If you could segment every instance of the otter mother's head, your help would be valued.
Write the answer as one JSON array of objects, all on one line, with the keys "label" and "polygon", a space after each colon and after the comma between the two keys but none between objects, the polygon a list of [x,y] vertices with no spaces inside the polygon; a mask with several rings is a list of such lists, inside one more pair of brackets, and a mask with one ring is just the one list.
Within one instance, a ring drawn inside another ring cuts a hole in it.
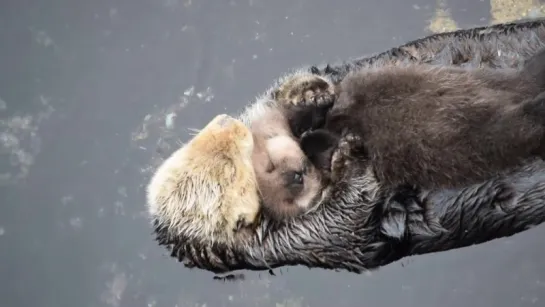
[{"label": "otter mother's head", "polygon": [[254,145],[252,134],[242,122],[226,115],[218,115],[186,144],[175,152],[162,163],[153,175],[147,188],[147,196],[148,210],[155,224],[166,232],[162,236],[175,237],[183,237],[190,241],[202,243],[228,243],[232,241],[237,230],[254,223],[260,210],[255,175],[252,165],[252,156]]}]

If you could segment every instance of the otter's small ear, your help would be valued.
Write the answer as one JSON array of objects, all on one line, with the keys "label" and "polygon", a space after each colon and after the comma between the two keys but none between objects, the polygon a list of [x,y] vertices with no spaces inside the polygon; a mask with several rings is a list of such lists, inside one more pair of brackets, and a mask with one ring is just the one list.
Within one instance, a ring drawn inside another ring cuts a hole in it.
[{"label": "otter's small ear", "polygon": [[331,159],[334,151],[337,147],[340,138],[336,135],[324,129],[319,129],[314,131],[305,133],[302,135],[300,143],[301,148],[310,161],[318,168],[324,170],[329,170],[331,167]]}]

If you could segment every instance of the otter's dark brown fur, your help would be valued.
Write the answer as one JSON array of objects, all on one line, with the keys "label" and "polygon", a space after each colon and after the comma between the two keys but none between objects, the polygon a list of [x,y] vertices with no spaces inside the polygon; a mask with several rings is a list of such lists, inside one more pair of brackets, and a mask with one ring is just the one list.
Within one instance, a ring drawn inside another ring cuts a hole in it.
[{"label": "otter's dark brown fur", "polygon": [[[178,232],[169,225],[161,222],[162,212],[154,214],[156,240],[172,251],[172,256],[181,261],[188,267],[196,267],[216,272],[224,272],[242,269],[264,270],[287,265],[298,265],[361,272],[388,264],[406,256],[447,250],[480,243],[520,232],[545,221],[545,163],[539,162],[528,164],[509,174],[492,177],[481,183],[454,190],[422,191],[415,189],[399,188],[384,195],[373,179],[373,174],[352,164],[354,157],[349,151],[347,157],[339,160],[346,166],[341,178],[337,178],[329,199],[317,210],[283,224],[272,224],[265,218],[258,224],[251,238],[237,236],[233,242],[217,243],[206,237],[195,238],[189,231]],[[525,23],[495,25],[429,36],[372,56],[356,59],[340,65],[309,68],[306,73],[320,76],[336,84],[350,72],[358,69],[380,67],[407,62],[477,67],[482,66],[494,68],[517,68],[519,64],[545,46],[545,21],[539,20]],[[282,82],[294,76],[289,75],[276,82],[274,86],[243,112],[241,118],[247,125],[260,120],[264,114],[279,107],[273,96]]]}]

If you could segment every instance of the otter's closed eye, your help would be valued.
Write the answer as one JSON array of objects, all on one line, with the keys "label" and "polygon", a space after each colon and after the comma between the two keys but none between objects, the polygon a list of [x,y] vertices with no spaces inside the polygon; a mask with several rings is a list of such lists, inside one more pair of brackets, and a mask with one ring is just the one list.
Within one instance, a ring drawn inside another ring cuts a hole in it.
[{"label": "otter's closed eye", "polygon": [[271,173],[275,170],[275,166],[271,159],[270,158],[266,160],[266,165],[265,170],[267,173]]},{"label": "otter's closed eye", "polygon": [[283,175],[285,176],[285,181],[287,185],[302,185],[304,180],[303,177],[303,172],[297,171],[289,171],[291,172],[287,172]]}]

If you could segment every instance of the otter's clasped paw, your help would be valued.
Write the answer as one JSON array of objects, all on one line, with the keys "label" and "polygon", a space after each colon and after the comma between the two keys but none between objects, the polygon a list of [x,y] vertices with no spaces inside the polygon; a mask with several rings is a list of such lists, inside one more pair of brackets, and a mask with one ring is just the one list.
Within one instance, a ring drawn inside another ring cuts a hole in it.
[{"label": "otter's clasped paw", "polygon": [[345,168],[350,166],[352,158],[352,151],[354,144],[358,142],[360,139],[359,137],[351,133],[343,133],[343,136],[339,142],[337,148],[332,156],[331,163],[331,168],[332,176],[337,176],[343,173],[343,171]]},{"label": "otter's clasped paw", "polygon": [[332,105],[336,97],[335,92],[335,88],[331,81],[330,81],[324,77],[308,73],[302,73],[291,77],[284,81],[273,94],[273,98],[277,101],[279,101],[293,105],[299,106],[303,105],[324,106]]}]

